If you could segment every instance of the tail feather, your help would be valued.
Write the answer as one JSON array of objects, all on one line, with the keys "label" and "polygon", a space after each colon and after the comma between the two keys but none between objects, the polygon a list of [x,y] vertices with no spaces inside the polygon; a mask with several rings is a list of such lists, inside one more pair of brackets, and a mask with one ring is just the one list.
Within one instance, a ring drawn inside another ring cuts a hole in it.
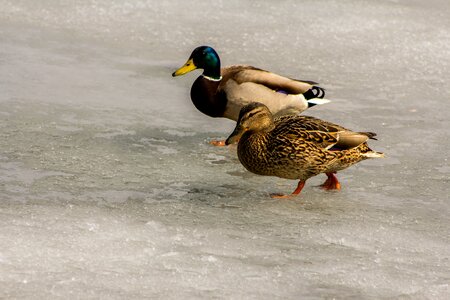
[{"label": "tail feather", "polygon": [[330,100],[323,98],[313,98],[308,100],[307,99],[308,107],[312,107],[312,106],[325,104],[331,102]]},{"label": "tail feather", "polygon": [[316,86],[312,86],[311,88],[304,93],[303,94],[303,95],[305,98],[307,100],[315,98],[324,98],[325,94],[325,90],[323,88]]},{"label": "tail feather", "polygon": [[376,133],[372,132],[357,132],[359,133],[367,136],[368,138],[369,136],[369,139],[377,140],[377,138],[374,138],[378,135]]},{"label": "tail feather", "polygon": [[324,104],[330,102],[329,100],[325,99],[324,98],[325,94],[325,90],[323,88],[316,86],[314,86],[304,93],[303,94],[304,98],[306,99],[308,103],[308,107],[312,107],[312,106]]},{"label": "tail feather", "polygon": [[378,152],[372,151],[370,152],[369,152],[361,154],[361,156],[368,158],[385,158],[385,154],[381,152]]}]

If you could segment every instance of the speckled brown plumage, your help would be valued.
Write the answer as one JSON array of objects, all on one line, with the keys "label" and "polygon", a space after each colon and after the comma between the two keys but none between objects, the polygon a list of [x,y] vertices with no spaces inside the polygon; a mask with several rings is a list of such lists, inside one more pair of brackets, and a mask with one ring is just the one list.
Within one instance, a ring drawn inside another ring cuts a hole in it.
[{"label": "speckled brown plumage", "polygon": [[264,105],[256,103],[245,106],[242,110],[235,130],[228,140],[241,136],[238,146],[238,156],[240,161],[246,169],[255,174],[273,176],[289,179],[299,179],[301,183],[312,177],[324,172],[338,182],[332,174],[348,167],[362,160],[373,157],[383,157],[382,153],[372,151],[367,144],[367,140],[374,137],[375,133],[365,133],[353,132],[341,126],[312,117],[295,115],[285,116],[273,119],[272,115]]}]

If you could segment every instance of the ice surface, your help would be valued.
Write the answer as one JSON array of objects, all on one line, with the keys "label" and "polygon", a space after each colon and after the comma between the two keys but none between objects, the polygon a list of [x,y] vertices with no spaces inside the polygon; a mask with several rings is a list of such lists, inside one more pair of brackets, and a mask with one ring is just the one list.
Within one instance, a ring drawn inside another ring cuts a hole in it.
[{"label": "ice surface", "polygon": [[[450,89],[450,4],[447,0],[417,1],[135,1],[103,0],[52,1],[2,0],[0,10],[0,298],[210,299],[214,298],[237,299],[448,299],[450,295],[450,163]],[[189,99],[189,88],[198,73],[174,79],[170,73],[184,63],[193,48],[203,43],[217,48],[224,64],[247,63],[292,77],[320,81],[333,102],[307,111],[311,114],[355,129],[378,132],[379,141],[370,142],[374,149],[386,152],[387,159],[367,161],[338,174],[344,189],[339,192],[325,192],[317,188],[324,176],[311,179],[299,198],[291,201],[271,200],[268,193],[293,191],[297,182],[253,175],[245,171],[236,158],[235,148],[215,148],[206,143],[212,138],[225,138],[234,126],[231,121],[208,118],[195,110]]]}]

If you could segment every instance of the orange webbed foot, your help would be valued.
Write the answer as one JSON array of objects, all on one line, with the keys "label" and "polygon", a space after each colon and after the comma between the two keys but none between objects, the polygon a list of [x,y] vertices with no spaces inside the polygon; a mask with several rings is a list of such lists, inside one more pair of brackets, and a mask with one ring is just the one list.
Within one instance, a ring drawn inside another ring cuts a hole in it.
[{"label": "orange webbed foot", "polygon": [[341,189],[341,185],[340,183],[334,174],[335,173],[326,173],[326,174],[328,177],[326,181],[321,185],[322,188],[328,190],[339,190]]},{"label": "orange webbed foot", "polygon": [[226,146],[225,141],[226,140],[213,140],[208,143],[210,144],[217,147],[221,147]]},{"label": "orange webbed foot", "polygon": [[305,184],[305,181],[299,181],[298,185],[296,189],[293,193],[289,195],[279,194],[271,194],[272,199],[273,198],[282,199],[290,199],[294,197],[295,196],[299,195],[303,188]]}]

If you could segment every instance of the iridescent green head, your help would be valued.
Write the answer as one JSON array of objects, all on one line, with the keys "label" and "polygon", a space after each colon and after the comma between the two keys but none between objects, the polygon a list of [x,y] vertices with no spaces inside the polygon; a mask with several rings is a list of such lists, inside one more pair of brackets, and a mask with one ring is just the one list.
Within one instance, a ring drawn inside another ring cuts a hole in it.
[{"label": "iridescent green head", "polygon": [[180,68],[173,73],[172,76],[176,76],[183,75],[196,69],[204,69],[203,75],[215,79],[220,79],[220,60],[218,55],[216,51],[212,47],[206,46],[200,46],[195,49],[190,56],[187,62]]}]

